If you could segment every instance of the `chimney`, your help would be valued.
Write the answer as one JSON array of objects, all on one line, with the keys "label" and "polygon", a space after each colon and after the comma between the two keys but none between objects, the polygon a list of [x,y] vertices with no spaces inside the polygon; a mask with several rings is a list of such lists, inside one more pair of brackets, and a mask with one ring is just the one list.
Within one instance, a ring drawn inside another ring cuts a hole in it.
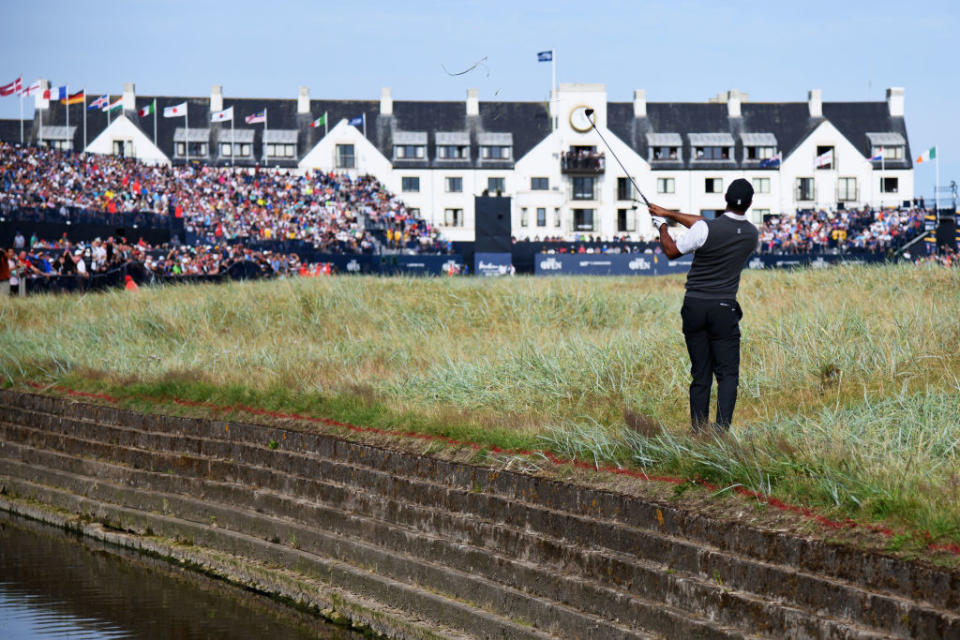
[{"label": "chimney", "polygon": [[467,93],[466,108],[466,116],[479,116],[479,108],[478,89],[468,89]]},{"label": "chimney", "polygon": [[297,114],[308,114],[311,112],[310,105],[310,99],[309,88],[306,86],[300,86],[298,90],[297,109]]},{"label": "chimney", "polygon": [[211,112],[223,111],[223,102],[222,85],[214,85],[211,87],[210,108]]},{"label": "chimney", "polygon": [[47,79],[40,80],[40,91],[35,96],[35,108],[45,110],[49,108],[49,99],[43,98],[43,93],[50,89],[50,83]]},{"label": "chimney", "polygon": [[134,83],[123,83],[122,103],[123,111],[136,111],[135,94],[135,87]]},{"label": "chimney", "polygon": [[733,89],[727,92],[727,96],[728,118],[741,118],[741,105],[744,96],[738,89]]},{"label": "chimney", "polygon": [[822,118],[822,89],[811,89],[808,94],[808,100],[809,114],[810,118]]},{"label": "chimney", "polygon": [[891,87],[886,90],[886,98],[888,106],[889,115],[893,117],[903,117],[904,113],[905,89],[902,87]]},{"label": "chimney", "polygon": [[393,116],[393,105],[391,89],[388,87],[381,88],[380,109],[380,115],[385,116]]},{"label": "chimney", "polygon": [[635,118],[645,118],[647,115],[645,89],[638,89],[634,91],[633,108]]}]

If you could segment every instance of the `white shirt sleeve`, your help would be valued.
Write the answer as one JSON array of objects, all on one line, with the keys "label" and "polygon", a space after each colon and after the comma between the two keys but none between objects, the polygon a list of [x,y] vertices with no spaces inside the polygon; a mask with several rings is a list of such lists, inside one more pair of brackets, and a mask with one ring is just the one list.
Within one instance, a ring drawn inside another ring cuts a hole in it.
[{"label": "white shirt sleeve", "polygon": [[695,251],[704,245],[707,239],[709,230],[705,220],[699,220],[684,233],[676,242],[678,250],[683,254],[687,254]]}]

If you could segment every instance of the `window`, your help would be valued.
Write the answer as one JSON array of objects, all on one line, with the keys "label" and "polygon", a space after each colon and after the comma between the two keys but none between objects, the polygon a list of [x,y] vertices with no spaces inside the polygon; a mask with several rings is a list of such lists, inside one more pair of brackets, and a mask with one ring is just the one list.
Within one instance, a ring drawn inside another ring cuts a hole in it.
[{"label": "window", "polygon": [[488,179],[487,188],[490,195],[494,195],[498,193],[502,193],[505,192],[505,178],[501,177],[489,177]]},{"label": "window", "polygon": [[723,193],[723,178],[705,178],[705,193]]},{"label": "window", "polygon": [[546,208],[540,207],[537,210],[537,227],[546,227]]},{"label": "window", "polygon": [[529,222],[528,217],[528,209],[524,206],[521,210],[520,223],[521,227],[527,227]]},{"label": "window", "polygon": [[577,176],[572,177],[573,187],[573,199],[578,200],[590,200],[594,199],[595,177]]},{"label": "window", "polygon": [[[891,146],[889,147],[882,147],[883,157],[884,160],[904,160],[904,146]],[[873,148],[873,155],[876,155],[880,150],[880,148]]]},{"label": "window", "polygon": [[745,148],[745,160],[763,160],[773,158],[775,154],[775,147],[767,146],[749,146]]},{"label": "window", "polygon": [[480,146],[480,155],[483,160],[510,160],[512,153],[512,146]]},{"label": "window", "polygon": [[531,190],[549,190],[549,178],[545,177],[531,177]]},{"label": "window", "polygon": [[818,169],[831,170],[835,167],[836,161],[835,154],[833,146],[817,146],[815,164]]},{"label": "window", "polygon": [[652,160],[679,160],[680,152],[679,147],[671,146],[658,146],[652,148]]},{"label": "window", "polygon": [[770,209],[753,209],[751,210],[754,215],[754,219],[763,220],[765,216],[770,216]]},{"label": "window", "polygon": [[770,178],[764,177],[755,177],[753,180],[753,185],[756,193],[770,193]]},{"label": "window", "polygon": [[132,157],[133,153],[133,145],[131,140],[113,140],[112,146],[113,148],[113,155],[121,157]]},{"label": "window", "polygon": [[72,140],[48,140],[46,145],[50,148],[60,151],[68,151],[72,149]]},{"label": "window", "polygon": [[[296,144],[267,143],[266,148],[266,156],[270,158],[280,158],[291,159],[296,157]],[[352,147],[352,145],[338,145],[338,147],[343,146],[348,146]],[[350,167],[352,169],[352,159]]]},{"label": "window", "polygon": [[898,177],[884,177],[881,181],[881,191],[884,193],[898,193]]},{"label": "window", "polygon": [[[189,142],[189,156],[194,157],[207,156],[207,143],[201,142]],[[186,143],[182,142],[176,142],[176,156],[185,157],[187,152]]]},{"label": "window", "polygon": [[423,159],[425,156],[425,146],[421,145],[394,145],[394,155],[395,159],[405,159],[410,160]]},{"label": "window", "polygon": [[668,193],[675,193],[675,178],[657,178],[657,193],[667,194]]},{"label": "window", "polygon": [[443,145],[437,147],[437,151],[439,159],[469,159],[469,147],[464,145]]},{"label": "window", "polygon": [[559,208],[554,208],[553,226],[558,228],[561,227],[561,216]]},{"label": "window", "polygon": [[444,210],[444,226],[459,227],[464,226],[464,222],[463,209],[457,208],[449,208]]},{"label": "window", "polygon": [[842,177],[838,178],[837,189],[837,198],[838,202],[857,201],[857,177]]},{"label": "window", "polygon": [[574,209],[574,231],[594,231],[594,209]]},{"label": "window", "polygon": [[336,147],[336,167],[343,169],[351,169],[355,167],[354,145],[350,144],[338,144]]},{"label": "window", "polygon": [[629,178],[619,177],[617,179],[617,199],[624,201],[633,199],[633,193],[632,184]]},{"label": "window", "polygon": [[420,182],[419,177],[401,177],[401,187],[403,192],[420,192]]},{"label": "window", "polygon": [[230,143],[219,143],[220,151],[220,157],[229,157],[234,154],[237,156],[250,156],[251,145],[248,143],[238,143],[234,144]]},{"label": "window", "polygon": [[695,159],[700,160],[727,160],[731,159],[730,147],[695,147]]},{"label": "window", "polygon": [[806,177],[804,178],[797,178],[795,198],[798,201],[810,201],[814,200],[814,182],[813,178]]},{"label": "window", "polygon": [[462,177],[447,177],[445,182],[446,186],[446,191],[452,193],[458,193],[463,191],[463,184]]},{"label": "window", "polygon": [[621,233],[635,231],[635,219],[636,217],[633,209],[624,209],[618,209],[617,218],[617,231]]}]

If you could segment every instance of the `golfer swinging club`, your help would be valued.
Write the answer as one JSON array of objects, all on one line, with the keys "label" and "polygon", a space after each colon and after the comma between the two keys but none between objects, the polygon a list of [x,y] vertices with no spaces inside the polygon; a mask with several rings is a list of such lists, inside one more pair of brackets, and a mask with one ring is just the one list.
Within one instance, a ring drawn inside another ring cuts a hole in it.
[{"label": "golfer swinging club", "polygon": [[[736,401],[739,372],[740,340],[739,321],[743,314],[736,298],[742,270],[758,242],[758,231],[745,215],[752,202],[754,189],[746,179],[737,179],[731,183],[726,193],[727,210],[714,220],[700,216],[673,212],[651,203],[648,208],[659,231],[659,241],[666,256],[672,260],[693,251],[694,257],[686,282],[686,292],[681,311],[682,327],[691,363],[692,380],[689,391],[692,430],[697,434],[707,427],[712,380],[716,375],[718,391],[715,429],[721,434],[729,430]],[[667,218],[689,228],[688,232],[675,241],[668,233]]]}]

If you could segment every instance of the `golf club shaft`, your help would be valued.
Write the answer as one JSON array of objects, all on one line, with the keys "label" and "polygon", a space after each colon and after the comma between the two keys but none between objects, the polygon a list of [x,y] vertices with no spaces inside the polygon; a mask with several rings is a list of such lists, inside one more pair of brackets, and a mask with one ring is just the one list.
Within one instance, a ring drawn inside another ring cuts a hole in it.
[{"label": "golf club shaft", "polygon": [[623,164],[597,128],[594,122],[590,120],[592,128],[594,129],[604,144],[621,167],[641,197],[645,205],[649,208],[649,204],[650,204],[635,180]]}]

